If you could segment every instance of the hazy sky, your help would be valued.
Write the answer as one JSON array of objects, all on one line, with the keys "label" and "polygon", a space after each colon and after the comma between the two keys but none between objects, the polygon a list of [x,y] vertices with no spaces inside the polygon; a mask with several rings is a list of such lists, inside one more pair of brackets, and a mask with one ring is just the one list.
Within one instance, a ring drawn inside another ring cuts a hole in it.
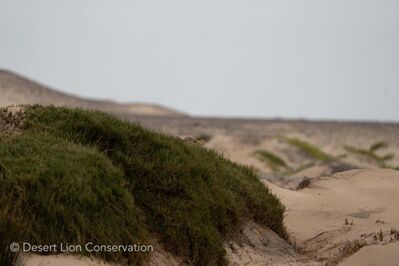
[{"label": "hazy sky", "polygon": [[399,0],[393,0],[215,0],[91,0],[0,0],[0,67],[15,71],[58,89],[87,97],[110,98],[126,102],[155,102],[198,115],[216,115],[269,117],[390,120],[399,122]]}]

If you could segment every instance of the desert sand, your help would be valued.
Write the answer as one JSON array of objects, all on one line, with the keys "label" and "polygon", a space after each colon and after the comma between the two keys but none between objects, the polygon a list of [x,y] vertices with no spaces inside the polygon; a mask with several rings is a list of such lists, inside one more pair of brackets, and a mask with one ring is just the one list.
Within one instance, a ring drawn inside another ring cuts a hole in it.
[{"label": "desert sand", "polygon": [[20,255],[16,263],[16,266],[22,266],[26,265],[33,266],[42,266],[46,265],[57,266],[112,266],[112,264],[105,263],[99,260],[68,255],[54,255],[48,256],[28,255],[22,256]]},{"label": "desert sand", "polygon": [[345,260],[340,266],[378,266],[382,265],[387,266],[398,266],[399,243],[394,243],[384,246],[371,246],[365,247],[359,251],[359,252]]},{"label": "desert sand", "polygon": [[[338,262],[357,251],[355,245],[368,246],[361,248],[373,250],[375,254],[386,254],[383,265],[392,265],[397,262],[397,258],[391,254],[399,252],[399,245],[390,243],[398,241],[397,229],[399,226],[399,172],[393,170],[375,169],[373,170],[355,170],[339,173],[332,176],[314,179],[307,188],[299,191],[293,191],[280,188],[265,181],[268,186],[279,196],[287,208],[287,216],[285,220],[287,226],[297,244],[301,249],[303,254],[311,260],[317,260],[323,262]],[[364,257],[363,264],[357,265],[368,265],[366,256],[355,255],[353,260],[359,261]],[[343,265],[352,265],[345,261]],[[385,252],[385,246],[389,248]]]}]

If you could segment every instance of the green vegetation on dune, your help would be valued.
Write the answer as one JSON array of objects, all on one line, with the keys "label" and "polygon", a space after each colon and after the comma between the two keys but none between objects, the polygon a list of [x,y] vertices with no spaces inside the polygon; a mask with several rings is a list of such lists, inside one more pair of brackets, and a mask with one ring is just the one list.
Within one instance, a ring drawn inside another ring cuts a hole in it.
[{"label": "green vegetation on dune", "polygon": [[[97,243],[122,244],[146,243],[154,236],[158,237],[167,250],[184,257],[193,265],[225,265],[226,261],[223,241],[239,229],[245,219],[252,219],[262,225],[269,227],[282,237],[287,237],[283,222],[284,208],[278,199],[262,184],[251,170],[220,157],[217,153],[170,136],[152,132],[102,113],[63,108],[34,106],[26,108],[21,133],[0,135],[0,257],[2,261],[13,259],[7,249],[9,242],[27,241],[35,243],[64,242],[77,244],[92,241]],[[146,256],[135,253],[93,254],[112,261],[135,264],[145,264]]]},{"label": "green vegetation on dune", "polygon": [[375,142],[377,143],[371,145],[369,149],[370,152],[375,152],[381,149],[387,148],[388,146],[388,144],[386,142],[382,141],[378,142]]},{"label": "green vegetation on dune", "polygon": [[[87,240],[103,243],[107,243],[111,240],[124,245],[131,243],[139,243],[145,240],[145,225],[143,221],[141,212],[135,205],[132,196],[123,187],[123,176],[121,171],[116,167],[103,155],[93,148],[80,146],[64,140],[56,138],[50,135],[34,133],[8,137],[0,141],[0,155],[2,167],[0,191],[0,220],[5,224],[0,227],[0,236],[1,250],[12,242],[29,240],[30,244],[65,243],[71,243],[84,245]],[[120,259],[126,254],[112,254],[116,259]],[[140,261],[140,257],[131,258],[133,263]],[[103,253],[103,258],[107,259],[109,254]],[[4,261],[7,254],[1,254]]]},{"label": "green vegetation on dune", "polygon": [[368,149],[357,148],[350,146],[345,146],[345,149],[349,152],[363,156],[375,162],[379,167],[386,168],[393,168],[389,166],[386,163],[394,158],[394,154],[386,154],[381,156],[376,153],[380,150],[388,147],[388,143],[381,141],[371,145]]},{"label": "green vegetation on dune", "polygon": [[269,167],[272,169],[270,170],[276,171],[280,169],[282,167],[287,167],[287,166],[283,159],[281,158],[277,155],[266,150],[260,150],[256,151],[252,154],[255,156],[260,160],[266,162]]},{"label": "green vegetation on dune", "polygon": [[299,139],[295,138],[284,138],[285,141],[291,145],[297,148],[306,154],[314,159],[322,161],[326,161],[331,159],[330,156],[325,153],[318,148],[314,146],[311,144]]}]

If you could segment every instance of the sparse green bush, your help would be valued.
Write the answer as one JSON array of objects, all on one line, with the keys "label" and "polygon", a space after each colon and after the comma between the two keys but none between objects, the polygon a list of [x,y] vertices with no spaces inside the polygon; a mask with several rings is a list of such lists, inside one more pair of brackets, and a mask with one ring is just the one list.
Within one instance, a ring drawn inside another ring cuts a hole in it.
[{"label": "sparse green bush", "polygon": [[385,142],[381,141],[374,144],[369,147],[369,149],[365,149],[357,148],[350,146],[345,146],[345,149],[349,152],[363,156],[373,161],[380,167],[384,168],[388,167],[387,162],[388,161],[392,160],[394,158],[394,154],[386,154],[382,156],[379,156],[376,152],[381,149],[387,148],[388,144]]},{"label": "sparse green bush", "polygon": [[322,161],[326,161],[331,159],[331,157],[316,147],[311,144],[299,139],[293,138],[284,138],[285,141],[291,145],[297,148],[306,154],[314,159]]},{"label": "sparse green bush", "polygon": [[255,156],[260,160],[266,162],[269,167],[274,171],[276,171],[280,169],[282,167],[287,167],[287,166],[283,159],[281,158],[277,155],[270,152],[266,150],[260,150],[256,151],[252,154]]},{"label": "sparse green bush", "polygon": [[387,146],[389,145],[385,142],[383,141],[379,141],[381,142],[378,142],[374,144],[373,144],[370,146],[369,151],[373,152],[377,152],[376,151],[381,149],[389,147]]}]

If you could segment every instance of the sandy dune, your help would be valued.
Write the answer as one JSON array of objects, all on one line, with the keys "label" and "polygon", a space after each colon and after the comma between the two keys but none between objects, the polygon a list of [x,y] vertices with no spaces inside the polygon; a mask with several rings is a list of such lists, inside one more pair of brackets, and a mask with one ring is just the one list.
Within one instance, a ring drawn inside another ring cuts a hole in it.
[{"label": "sandy dune", "polygon": [[11,105],[30,104],[40,104],[47,105],[51,104],[61,106],[77,107],[87,109],[94,109],[116,114],[133,114],[157,116],[182,116],[183,114],[168,108],[153,104],[143,104],[139,103],[131,104],[123,104],[105,100],[94,100],[86,99],[54,90],[11,72],[2,70],[0,70],[0,107],[3,107]]},{"label": "sandy dune", "polygon": [[[377,254],[390,253],[390,250],[399,250],[397,245],[390,247],[389,243],[398,241],[399,237],[395,230],[399,228],[399,171],[380,169],[373,170],[354,170],[336,174],[332,176],[315,179],[308,188],[298,191],[294,191],[283,189],[269,183],[265,182],[281,199],[287,208],[286,226],[308,259],[323,261],[339,261],[341,257],[345,257],[356,250],[352,250],[353,246],[360,245],[387,245],[389,250],[383,252],[381,247],[366,247]],[[392,261],[393,257],[385,256],[384,265],[391,263],[397,263],[397,260]],[[352,259],[360,260],[362,256],[357,256]]]},{"label": "sandy dune", "polygon": [[[250,221],[243,229],[242,234],[234,241],[229,241],[225,243],[225,248],[230,266],[251,265],[261,266],[266,265],[291,265],[306,266],[319,265],[318,263],[314,263],[307,261],[305,263],[299,262],[305,259],[290,245],[269,229],[260,226]],[[119,265],[105,263],[95,259],[82,258],[70,255],[53,255],[49,256],[25,255],[20,258],[16,266],[40,266],[44,265],[65,266],[117,266]],[[155,250],[150,259],[150,266],[189,266],[182,259],[165,251],[161,245],[154,245]]]},{"label": "sandy dune", "polygon": [[28,255],[24,256],[19,256],[15,266],[112,266],[114,265],[103,262],[99,260],[87,258],[82,258],[77,256],[63,255],[40,256],[36,255]]},{"label": "sandy dune", "polygon": [[365,247],[359,251],[359,252],[345,260],[339,266],[378,266],[382,265],[387,266],[398,266],[399,247],[399,243],[394,243],[384,246],[371,246]]}]

